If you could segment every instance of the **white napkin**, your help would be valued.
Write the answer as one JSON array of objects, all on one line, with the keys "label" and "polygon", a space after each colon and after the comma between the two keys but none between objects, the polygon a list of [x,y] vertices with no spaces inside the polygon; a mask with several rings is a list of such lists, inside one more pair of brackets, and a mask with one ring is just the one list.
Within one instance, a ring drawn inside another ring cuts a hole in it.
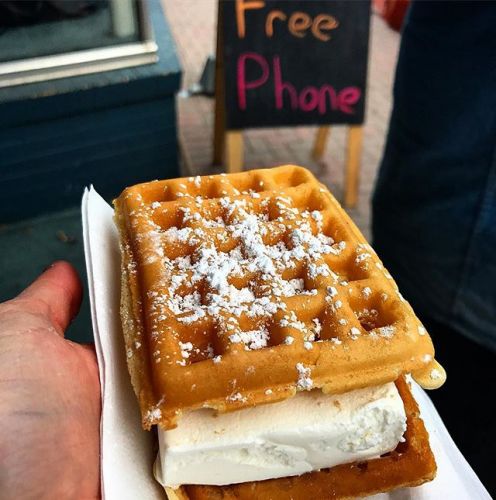
[{"label": "white napkin", "polygon": [[94,337],[100,375],[102,398],[101,437],[101,490],[103,500],[156,500],[163,500],[165,496],[164,491],[152,477],[152,467],[155,456],[153,433],[142,430],[140,413],[128,374],[119,311],[120,303],[120,257],[118,235],[113,219],[113,210],[92,187],[84,192],[82,203],[83,234]]},{"label": "white napkin", "polygon": [[[165,492],[152,477],[152,465],[155,457],[154,434],[142,430],[137,401],[131,386],[127,370],[119,313],[120,279],[120,256],[117,230],[113,221],[113,210],[92,187],[84,192],[82,206],[84,244],[93,327],[102,391],[101,450],[101,477],[102,499],[107,500],[156,500],[165,500]],[[431,401],[422,389],[414,383],[413,391],[421,409],[422,416],[429,432],[431,445],[438,465],[438,472],[435,480],[419,487],[402,489],[389,494],[376,495],[369,498],[376,500],[438,500],[442,498],[462,500],[490,500],[490,496],[454,443]]]}]

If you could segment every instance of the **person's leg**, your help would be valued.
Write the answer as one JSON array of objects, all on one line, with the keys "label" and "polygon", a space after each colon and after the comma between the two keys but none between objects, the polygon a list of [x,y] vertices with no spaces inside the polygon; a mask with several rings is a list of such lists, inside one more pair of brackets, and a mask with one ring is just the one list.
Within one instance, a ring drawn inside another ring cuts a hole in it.
[{"label": "person's leg", "polygon": [[496,422],[492,409],[496,367],[496,344],[496,39],[493,32],[496,21],[496,2],[438,2],[421,1],[413,3],[403,32],[394,91],[394,103],[384,157],[380,169],[373,200],[373,245],[399,285],[401,291],[419,314],[437,321],[428,321],[439,361],[445,366],[448,377],[445,387],[429,393],[459,448],[491,491],[496,493],[496,476],[493,472]]},{"label": "person's leg", "polygon": [[421,1],[413,3],[404,29],[396,73],[393,109],[386,146],[373,197],[373,245],[397,281],[402,292],[418,312],[454,327],[468,336],[496,350],[496,252],[496,130],[496,37],[493,32],[496,21],[496,2],[438,2]]},{"label": "person's leg", "polygon": [[448,375],[446,384],[439,389],[428,392],[456,444],[491,494],[496,494],[496,475],[494,471],[494,436],[496,424],[496,415],[493,409],[493,395],[496,384],[496,355],[491,351],[473,342],[457,332],[435,322],[424,321],[436,347],[436,357],[446,370]]}]

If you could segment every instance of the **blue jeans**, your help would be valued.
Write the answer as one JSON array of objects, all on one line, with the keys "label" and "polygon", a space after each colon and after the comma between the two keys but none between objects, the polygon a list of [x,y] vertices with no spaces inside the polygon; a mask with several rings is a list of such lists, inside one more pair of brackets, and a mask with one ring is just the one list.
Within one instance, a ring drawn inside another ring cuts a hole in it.
[{"label": "blue jeans", "polygon": [[437,321],[496,351],[496,2],[432,2],[420,1],[413,3],[404,27],[394,87],[394,103],[386,146],[373,199],[373,226],[374,246],[397,281],[401,290],[421,316]]}]

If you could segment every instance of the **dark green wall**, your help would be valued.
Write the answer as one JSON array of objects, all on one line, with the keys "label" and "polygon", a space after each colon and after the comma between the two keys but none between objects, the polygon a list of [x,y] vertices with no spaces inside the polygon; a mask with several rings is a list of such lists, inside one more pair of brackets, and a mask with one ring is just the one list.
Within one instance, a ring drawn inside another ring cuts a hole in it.
[{"label": "dark green wall", "polygon": [[179,174],[176,120],[175,93],[180,85],[181,72],[171,34],[158,0],[151,0],[150,7],[159,59],[156,64],[0,89],[0,224],[78,205],[84,187],[92,183],[102,195],[109,199],[116,195],[127,185],[156,178],[175,177]]}]

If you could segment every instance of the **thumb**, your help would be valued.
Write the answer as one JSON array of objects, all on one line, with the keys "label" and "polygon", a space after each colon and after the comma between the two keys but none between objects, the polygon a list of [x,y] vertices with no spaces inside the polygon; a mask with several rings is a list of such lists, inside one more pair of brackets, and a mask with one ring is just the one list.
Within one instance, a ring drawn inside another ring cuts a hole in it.
[{"label": "thumb", "polygon": [[58,333],[62,335],[72,320],[78,313],[82,298],[82,288],[80,280],[76,270],[69,263],[62,261],[58,261],[53,264],[13,301],[23,302],[23,307],[27,309],[31,312],[47,314],[54,327],[57,329]]}]

